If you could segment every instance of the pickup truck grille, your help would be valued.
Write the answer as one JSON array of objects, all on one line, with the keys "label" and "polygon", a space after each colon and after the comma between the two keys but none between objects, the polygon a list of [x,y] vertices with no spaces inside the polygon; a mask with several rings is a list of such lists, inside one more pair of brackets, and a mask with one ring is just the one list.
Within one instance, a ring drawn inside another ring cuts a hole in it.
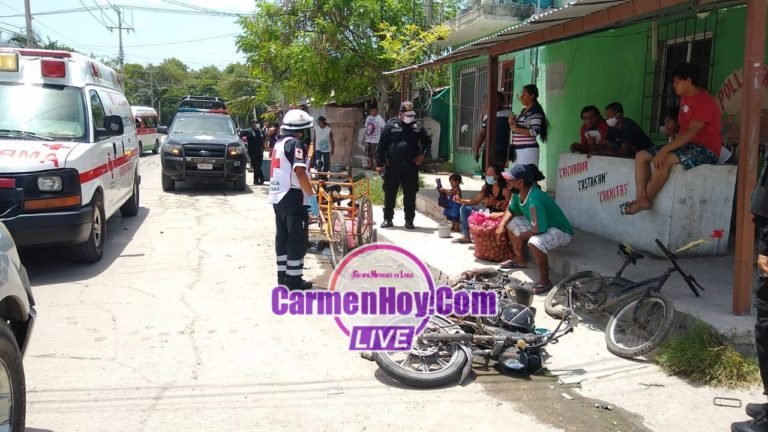
[{"label": "pickup truck grille", "polygon": [[16,200],[0,200],[0,218],[8,218],[17,216],[21,211],[21,202]]},{"label": "pickup truck grille", "polygon": [[225,158],[226,146],[222,145],[196,144],[183,144],[184,154],[185,157],[193,157],[216,158]]}]

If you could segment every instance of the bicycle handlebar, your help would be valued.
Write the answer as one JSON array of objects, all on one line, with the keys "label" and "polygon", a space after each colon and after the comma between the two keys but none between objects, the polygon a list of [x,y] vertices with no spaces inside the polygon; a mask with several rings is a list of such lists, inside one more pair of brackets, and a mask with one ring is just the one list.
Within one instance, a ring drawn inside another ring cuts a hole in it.
[{"label": "bicycle handlebar", "polygon": [[694,276],[688,274],[684,272],[677,262],[675,254],[669,251],[669,250],[659,239],[655,239],[656,244],[663,252],[672,264],[675,271],[676,271],[681,275],[688,286],[693,293],[696,297],[700,297],[699,290],[706,291],[697,281]]}]

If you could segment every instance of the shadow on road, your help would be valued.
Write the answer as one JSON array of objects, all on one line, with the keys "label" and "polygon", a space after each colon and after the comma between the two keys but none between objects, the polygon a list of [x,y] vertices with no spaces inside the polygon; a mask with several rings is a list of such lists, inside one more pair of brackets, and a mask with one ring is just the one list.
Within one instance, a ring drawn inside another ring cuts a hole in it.
[{"label": "shadow on road", "polygon": [[30,428],[25,428],[25,432],[54,432],[54,431],[46,429]]},{"label": "shadow on road", "polygon": [[[171,192],[163,192],[166,193],[182,195],[194,197],[195,196],[217,196],[221,195],[228,196],[253,194],[253,192],[250,187],[247,187],[245,191],[238,191],[233,189],[232,182],[212,183],[199,183],[187,181],[182,182],[176,182],[175,190]],[[258,188],[263,186],[250,186]]]},{"label": "shadow on road", "polygon": [[72,282],[89,279],[99,275],[112,265],[116,259],[120,258],[125,248],[149,215],[150,209],[141,207],[137,216],[133,217],[122,217],[119,212],[108,220],[104,254],[101,260],[96,263],[82,263],[70,261],[66,247],[24,249],[20,253],[22,261],[28,272],[32,286]]}]

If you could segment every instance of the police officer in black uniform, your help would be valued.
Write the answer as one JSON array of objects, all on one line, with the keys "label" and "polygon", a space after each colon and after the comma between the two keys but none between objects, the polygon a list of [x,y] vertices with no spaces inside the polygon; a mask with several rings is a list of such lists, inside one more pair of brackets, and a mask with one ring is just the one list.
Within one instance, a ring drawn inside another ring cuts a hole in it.
[{"label": "police officer in black uniform", "polygon": [[400,105],[398,117],[389,120],[384,127],[377,148],[375,160],[377,172],[384,173],[384,182],[383,189],[385,194],[384,219],[381,228],[388,228],[393,226],[392,222],[398,189],[402,186],[404,199],[405,228],[414,230],[415,204],[416,195],[419,189],[418,180],[418,171],[430,150],[431,139],[421,124],[416,121],[416,115],[412,102],[406,101]]},{"label": "police officer in black uniform", "polygon": [[264,146],[264,141],[265,139],[256,119],[250,121],[250,128],[242,131],[239,136],[247,138],[248,153],[253,171],[253,179],[254,185],[260,185],[264,183],[264,176],[262,170],[262,166]]},{"label": "police officer in black uniform", "polygon": [[[757,269],[759,273],[759,280],[755,303],[756,311],[755,340],[759,367],[764,389],[764,394],[768,395],[768,166],[765,166],[759,182],[753,194],[751,209],[759,233]],[[746,413],[755,420],[733,423],[731,427],[732,432],[768,432],[768,403],[761,404],[751,403],[746,405]]]},{"label": "police officer in black uniform", "polygon": [[310,182],[307,148],[301,138],[306,129],[313,128],[313,119],[306,112],[294,109],[287,112],[283,119],[280,136],[274,147],[270,167],[270,187],[268,200],[274,207],[276,226],[276,248],[278,283],[292,290],[306,290],[312,288],[312,283],[303,280],[304,257],[308,246],[308,205],[313,216],[319,214],[317,199]]}]

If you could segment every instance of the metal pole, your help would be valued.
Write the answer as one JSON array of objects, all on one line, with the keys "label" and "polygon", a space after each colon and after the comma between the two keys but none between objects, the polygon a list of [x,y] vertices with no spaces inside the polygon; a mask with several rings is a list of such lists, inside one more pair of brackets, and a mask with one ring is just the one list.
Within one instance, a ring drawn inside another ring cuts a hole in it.
[{"label": "metal pole", "polygon": [[743,72],[744,80],[744,88],[742,92],[738,179],[737,186],[737,204],[736,241],[733,294],[733,313],[738,316],[750,313],[752,285],[754,278],[754,240],[755,228],[749,208],[752,194],[757,182],[762,86],[762,78],[761,74],[765,56],[765,38],[753,35],[764,35],[766,30],[766,19],[768,11],[765,0],[748,0],[747,5],[744,62]]},{"label": "metal pole", "polygon": [[498,84],[498,56],[489,55],[487,77],[488,81],[487,85],[488,93],[486,110],[487,118],[485,136],[485,150],[486,168],[495,163],[502,163],[505,161],[495,161],[496,132],[496,113],[498,104],[496,95]]},{"label": "metal pole", "polygon": [[30,0],[24,0],[25,11],[26,33],[26,48],[35,48],[35,41],[33,32],[32,27],[32,17],[31,13]]},{"label": "metal pole", "polygon": [[119,45],[119,59],[120,71],[123,72],[124,68],[124,53],[123,49],[122,30],[123,30],[121,12],[119,8],[115,7],[117,13],[118,23]]},{"label": "metal pole", "polygon": [[432,26],[433,10],[433,1],[431,0],[425,0],[425,23],[427,28],[430,28]]}]

